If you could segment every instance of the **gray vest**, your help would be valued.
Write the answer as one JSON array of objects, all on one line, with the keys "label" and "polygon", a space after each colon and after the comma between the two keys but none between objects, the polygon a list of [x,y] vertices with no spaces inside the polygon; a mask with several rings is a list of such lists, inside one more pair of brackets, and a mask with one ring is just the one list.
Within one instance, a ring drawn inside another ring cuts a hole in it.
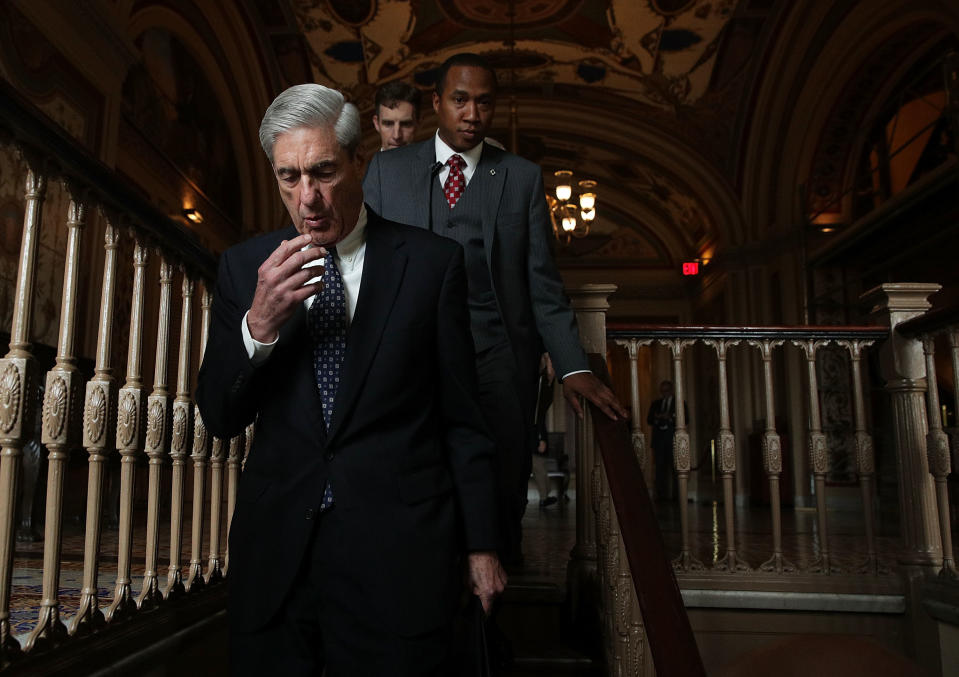
[{"label": "gray vest", "polygon": [[482,178],[475,172],[466,189],[451,211],[449,207],[439,179],[434,179],[432,194],[432,223],[434,232],[457,242],[464,248],[468,288],[468,300],[473,338],[477,352],[509,342],[498,307],[488,265],[483,238],[481,192],[473,185]]}]

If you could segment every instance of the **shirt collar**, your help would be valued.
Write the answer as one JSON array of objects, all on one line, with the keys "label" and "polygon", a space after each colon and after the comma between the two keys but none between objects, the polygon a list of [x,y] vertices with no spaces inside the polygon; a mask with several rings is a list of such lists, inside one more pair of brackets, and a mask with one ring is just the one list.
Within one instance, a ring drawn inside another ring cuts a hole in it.
[{"label": "shirt collar", "polygon": [[353,255],[365,241],[365,232],[367,224],[367,211],[364,203],[362,204],[355,227],[345,238],[336,245],[337,254],[340,258],[349,257]]},{"label": "shirt collar", "polygon": [[466,172],[471,173],[475,170],[481,156],[484,144],[483,140],[470,150],[462,152],[455,151],[446,144],[440,137],[437,131],[434,137],[435,141],[435,154],[436,160],[444,165],[453,154],[458,154],[465,160],[467,168]]}]

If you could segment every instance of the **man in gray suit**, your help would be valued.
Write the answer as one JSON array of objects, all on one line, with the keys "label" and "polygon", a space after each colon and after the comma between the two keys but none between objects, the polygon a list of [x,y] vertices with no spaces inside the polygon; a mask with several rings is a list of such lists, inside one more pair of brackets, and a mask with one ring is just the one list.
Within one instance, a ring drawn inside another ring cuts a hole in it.
[{"label": "man in gray suit", "polygon": [[614,420],[628,415],[613,393],[590,372],[549,246],[549,224],[541,171],[537,165],[483,142],[495,111],[496,79],[493,69],[478,54],[455,54],[439,68],[432,103],[438,118],[437,135],[423,142],[373,156],[364,179],[364,197],[372,209],[393,221],[426,228],[459,242],[465,250],[471,324],[476,349],[481,405],[497,443],[497,477],[504,544],[500,559],[513,566],[521,562],[521,525],[534,442],[533,415],[539,359],[545,347],[562,379],[565,395],[576,412],[583,415],[578,396],[589,398]]}]

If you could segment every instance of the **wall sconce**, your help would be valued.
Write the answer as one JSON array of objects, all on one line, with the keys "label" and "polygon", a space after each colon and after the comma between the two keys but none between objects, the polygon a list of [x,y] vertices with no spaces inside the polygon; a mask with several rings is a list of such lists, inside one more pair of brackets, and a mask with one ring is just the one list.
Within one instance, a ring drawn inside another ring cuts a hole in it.
[{"label": "wall sconce", "polygon": [[199,224],[203,222],[203,217],[201,213],[197,209],[193,208],[183,209],[183,215],[186,219],[195,224]]}]

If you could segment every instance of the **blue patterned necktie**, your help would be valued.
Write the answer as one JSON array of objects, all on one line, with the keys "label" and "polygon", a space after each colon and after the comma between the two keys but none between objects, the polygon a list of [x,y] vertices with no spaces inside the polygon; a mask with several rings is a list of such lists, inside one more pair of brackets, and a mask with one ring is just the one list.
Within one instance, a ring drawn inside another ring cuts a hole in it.
[{"label": "blue patterned necktie", "polygon": [[[329,252],[324,261],[323,289],[315,296],[308,314],[310,331],[314,344],[314,374],[321,400],[324,421],[328,431],[331,422],[333,407],[340,377],[340,371],[345,355],[348,324],[344,285],[334,259],[335,248],[329,248]],[[320,511],[327,510],[333,503],[332,484],[328,481],[324,490]]]}]

